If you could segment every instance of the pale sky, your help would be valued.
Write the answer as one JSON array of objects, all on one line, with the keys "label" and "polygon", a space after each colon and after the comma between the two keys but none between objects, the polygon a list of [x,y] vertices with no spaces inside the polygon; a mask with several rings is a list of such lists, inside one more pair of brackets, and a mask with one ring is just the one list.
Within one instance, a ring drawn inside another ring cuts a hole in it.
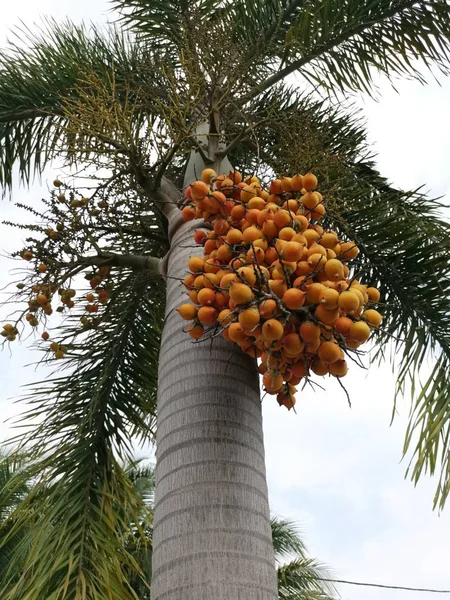
[{"label": "pale sky", "polygon": [[[389,366],[372,365],[368,374],[352,365],[345,382],[354,406],[349,410],[344,394],[335,381],[326,380],[327,393],[306,390],[297,396],[297,415],[280,408],[270,396],[264,400],[264,410],[267,464],[271,508],[274,513],[294,519],[302,527],[311,555],[328,564],[336,578],[396,585],[450,589],[450,506],[440,516],[431,509],[436,480],[423,479],[417,488],[403,478],[407,461],[400,462],[409,405],[408,398],[398,404],[399,415],[390,428],[394,381]],[[433,82],[426,88],[411,80],[397,83],[398,94],[384,82],[379,102],[360,97],[381,172],[397,186],[411,189],[423,184],[431,196],[450,195],[450,121],[448,115],[450,100],[450,80],[441,79],[441,86]],[[61,19],[105,21],[109,7],[107,0],[67,0],[63,2],[55,0],[16,0],[3,6],[0,27],[0,45],[4,46],[7,30],[21,19],[31,25],[43,15]],[[2,420],[17,414],[21,409],[9,399],[17,396],[23,383],[41,379],[43,374],[23,366],[39,358],[23,344],[12,346],[12,358],[7,350],[0,353],[0,404]],[[436,594],[376,589],[340,585],[343,600],[435,600]],[[17,234],[0,225],[0,254],[17,246]],[[15,199],[31,203],[40,197],[39,185],[30,192],[15,190]],[[0,257],[0,289],[10,280],[8,272],[13,266]],[[5,201],[0,204],[0,216],[7,219],[16,214],[12,205]],[[5,438],[10,430],[4,424],[0,428],[0,438]]]}]

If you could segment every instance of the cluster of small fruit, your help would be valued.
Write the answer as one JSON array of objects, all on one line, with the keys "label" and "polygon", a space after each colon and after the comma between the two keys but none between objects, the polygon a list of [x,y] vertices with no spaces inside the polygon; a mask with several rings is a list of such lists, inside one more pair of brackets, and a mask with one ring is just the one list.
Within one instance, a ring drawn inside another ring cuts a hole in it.
[{"label": "cluster of small fruit", "polygon": [[191,302],[184,304],[177,309],[183,319],[192,321],[187,328],[189,335],[199,341],[203,336],[220,334],[226,339],[237,344],[246,353],[261,360],[259,368],[266,391],[277,396],[278,403],[290,409],[295,405],[296,385],[311,373],[322,376],[328,374],[338,377],[346,376],[348,368],[345,353],[354,352],[369,339],[372,329],[380,325],[382,316],[370,306],[378,302],[380,295],[376,288],[364,285],[351,276],[348,263],[360,253],[354,241],[341,241],[335,231],[326,230],[318,223],[326,212],[322,195],[317,190],[317,178],[311,173],[273,180],[266,191],[257,177],[244,178],[236,171],[218,177],[212,169],[204,169],[200,180],[193,182],[184,192],[190,204],[183,209],[184,220],[203,219],[194,235],[195,242],[204,246],[204,257],[190,257],[184,284]]},{"label": "cluster of small fruit", "polygon": [[[83,295],[76,299],[76,290],[57,282],[66,280],[65,274],[58,270],[56,263],[52,258],[54,253],[47,249],[44,253],[45,242],[36,241],[21,252],[20,256],[25,260],[33,264],[33,272],[27,280],[28,283],[21,282],[17,284],[17,288],[27,299],[28,307],[23,316],[30,326],[35,328],[55,311],[61,313],[66,309],[73,309],[77,303],[85,311],[80,320],[83,328],[87,329],[94,325],[92,313],[97,313],[101,305],[107,304],[110,298],[111,286],[109,279],[110,271],[110,266],[102,266],[94,270],[88,277],[92,292]],[[65,242],[65,224],[61,222],[54,227],[46,227],[43,232],[48,239],[47,244],[52,245]],[[18,335],[18,329],[19,321],[14,324],[6,323],[3,327],[2,336],[9,342],[15,341]],[[62,358],[66,352],[66,348],[54,341],[50,343],[50,349],[56,358]],[[82,199],[78,201],[71,197],[69,205],[71,209],[81,207],[89,209],[88,200]],[[60,192],[62,183],[56,179],[53,183],[57,191],[56,199],[62,203],[66,203],[66,196]],[[41,336],[44,341],[49,340],[50,334],[44,329]],[[59,299],[54,307],[57,295]],[[58,249],[55,250],[57,256]]]}]

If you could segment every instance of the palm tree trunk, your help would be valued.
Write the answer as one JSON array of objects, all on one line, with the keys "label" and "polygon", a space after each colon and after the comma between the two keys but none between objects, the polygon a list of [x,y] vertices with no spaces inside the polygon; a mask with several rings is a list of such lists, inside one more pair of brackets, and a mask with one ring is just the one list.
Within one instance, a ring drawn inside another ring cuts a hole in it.
[{"label": "palm tree trunk", "polygon": [[182,225],[174,235],[168,266],[167,309],[159,363],[157,454],[151,600],[276,600],[277,588],[274,553],[272,544],[264,456],[260,394],[256,362],[219,337],[212,341],[193,343],[183,331],[183,322],[174,309],[186,300],[179,280],[185,276],[188,257],[198,252],[192,246],[193,225],[189,223]]}]

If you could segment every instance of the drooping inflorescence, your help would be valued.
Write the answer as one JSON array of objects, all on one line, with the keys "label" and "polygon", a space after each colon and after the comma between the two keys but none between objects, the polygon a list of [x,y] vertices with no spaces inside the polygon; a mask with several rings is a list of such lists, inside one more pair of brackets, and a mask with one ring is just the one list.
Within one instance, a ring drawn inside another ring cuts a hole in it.
[{"label": "drooping inflorescence", "polygon": [[[319,222],[326,213],[322,195],[316,189],[319,181],[312,173],[274,179],[265,190],[256,176],[244,178],[238,171],[219,176],[211,169],[204,169],[200,180],[194,182],[184,191],[189,203],[182,211],[184,220],[203,219],[194,235],[194,241],[204,247],[204,257],[190,257],[184,284],[191,302],[181,305],[177,310],[183,319],[191,321],[186,330],[195,340],[218,334],[240,347],[242,351],[260,360],[259,368],[266,392],[277,395],[278,403],[290,409],[295,405],[295,386],[312,373],[321,376],[328,374],[340,378],[346,375],[348,369],[346,354],[354,352],[369,339],[372,329],[380,325],[382,317],[372,306],[379,301],[380,295],[376,288],[364,285],[351,275],[349,262],[360,253],[355,242],[340,240],[335,231],[323,229]],[[207,223],[213,228],[209,231],[204,229]]]}]

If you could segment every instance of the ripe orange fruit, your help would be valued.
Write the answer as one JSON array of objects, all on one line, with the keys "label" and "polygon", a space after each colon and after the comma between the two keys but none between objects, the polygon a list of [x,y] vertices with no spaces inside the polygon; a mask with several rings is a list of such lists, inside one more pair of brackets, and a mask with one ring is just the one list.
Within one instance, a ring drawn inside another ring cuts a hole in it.
[{"label": "ripe orange fruit", "polygon": [[340,358],[340,348],[338,344],[334,342],[330,341],[324,341],[320,346],[317,353],[319,357],[323,363],[328,364],[332,363],[336,361]]},{"label": "ripe orange fruit", "polygon": [[304,343],[300,337],[297,333],[291,333],[284,336],[282,340],[283,347],[290,355],[295,356],[300,355],[304,348]]},{"label": "ripe orange fruit", "polygon": [[368,340],[371,332],[369,327],[366,322],[361,321],[353,323],[349,333],[349,340],[353,340],[362,343]]},{"label": "ripe orange fruit", "polygon": [[262,326],[262,338],[266,341],[274,341],[278,340],[282,337],[284,332],[284,328],[280,321],[273,319],[268,319]]},{"label": "ripe orange fruit", "polygon": [[240,311],[238,321],[241,326],[243,330],[249,331],[256,327],[260,321],[260,313],[256,307],[253,307]]},{"label": "ripe orange fruit", "polygon": [[48,332],[44,331],[41,336],[42,339],[44,340],[48,340],[50,336]]},{"label": "ripe orange fruit", "polygon": [[190,185],[192,198],[195,199],[201,199],[205,197],[208,193],[209,192],[209,188],[207,184],[203,181],[195,181]]},{"label": "ripe orange fruit", "polygon": [[334,324],[334,330],[338,333],[346,337],[349,335],[352,324],[353,326],[353,322],[350,318],[343,316],[338,318],[336,322]]},{"label": "ripe orange fruit", "polygon": [[202,337],[204,333],[204,329],[202,325],[200,323],[196,322],[197,323],[192,323],[187,327],[187,331],[190,336],[196,340],[198,340]]},{"label": "ripe orange fruit", "polygon": [[295,241],[287,241],[283,246],[281,250],[281,255],[283,259],[290,262],[294,261],[296,262],[300,261],[303,255],[304,249],[303,245]]},{"label": "ripe orange fruit", "polygon": [[341,243],[341,249],[339,256],[343,258],[344,259],[352,259],[357,257],[359,253],[359,250],[355,242],[351,241],[349,242],[345,242]]},{"label": "ripe orange fruit", "polygon": [[301,378],[307,376],[309,373],[307,362],[303,359],[300,360],[290,365],[290,369],[295,377]]},{"label": "ripe orange fruit", "polygon": [[198,310],[197,317],[200,322],[207,325],[214,325],[217,321],[218,311],[214,307],[210,306],[201,306]]},{"label": "ripe orange fruit", "polygon": [[284,406],[285,407],[289,410],[293,408],[295,406],[296,402],[295,396],[292,394],[287,395],[283,393],[278,393],[277,396],[277,401],[280,406]]},{"label": "ripe orange fruit", "polygon": [[311,369],[315,374],[319,376],[323,376],[327,374],[328,372],[328,368],[326,364],[317,356],[315,356],[312,361],[311,364]]},{"label": "ripe orange fruit", "polygon": [[305,321],[300,325],[299,329],[299,333],[301,337],[306,343],[313,342],[320,337],[321,330],[320,326],[310,321]]},{"label": "ripe orange fruit", "polygon": [[259,311],[262,318],[266,319],[270,319],[276,314],[278,309],[275,301],[271,299],[267,299],[262,301],[259,305]]},{"label": "ripe orange fruit", "polygon": [[215,291],[209,288],[203,288],[201,289],[200,289],[197,295],[197,303],[201,304],[203,306],[210,306],[214,304],[215,300]]},{"label": "ripe orange fruit", "polygon": [[277,373],[269,371],[266,371],[263,376],[263,383],[266,389],[269,393],[273,393],[278,391],[282,387],[283,383],[283,377],[281,373]]},{"label": "ripe orange fruit", "polygon": [[307,173],[307,174],[303,176],[302,180],[303,186],[304,189],[309,190],[307,191],[313,190],[317,187],[318,183],[317,177],[310,172]]},{"label": "ripe orange fruit", "polygon": [[205,260],[200,257],[194,256],[189,259],[188,264],[188,269],[193,273],[199,273],[203,272],[204,268],[204,261]]},{"label": "ripe orange fruit", "polygon": [[176,309],[177,311],[184,320],[191,320],[195,318],[197,314],[198,309],[194,305],[189,303],[185,303]]},{"label": "ripe orange fruit", "polygon": [[201,180],[206,184],[211,185],[213,180],[217,175],[217,174],[214,170],[210,168],[207,168],[202,171],[201,176]]},{"label": "ripe orange fruit", "polygon": [[243,343],[246,339],[247,337],[242,327],[239,322],[234,322],[229,325],[228,329],[228,333],[231,340],[237,343]]},{"label": "ripe orange fruit", "polygon": [[328,310],[333,310],[338,308],[339,292],[331,288],[325,287],[320,294],[319,299],[324,308]]},{"label": "ripe orange fruit", "polygon": [[232,280],[229,287],[229,293],[231,298],[237,305],[242,304],[246,304],[252,300],[254,296],[253,292],[249,286],[243,283],[239,283]]},{"label": "ripe orange fruit", "polygon": [[282,295],[282,300],[286,307],[291,310],[296,310],[300,308],[304,304],[306,295],[304,291],[296,288],[290,288]]},{"label": "ripe orange fruit", "polygon": [[282,298],[284,294],[287,290],[287,286],[285,282],[283,280],[273,279],[269,279],[269,285],[270,289],[274,294],[280,298]]},{"label": "ripe orange fruit", "polygon": [[291,187],[293,191],[297,191],[297,192],[301,191],[304,187],[303,183],[303,179],[302,175],[298,174],[295,174],[291,179]]},{"label": "ripe orange fruit", "polygon": [[348,367],[347,362],[343,359],[338,359],[338,360],[328,365],[329,373],[332,375],[336,377],[342,377],[346,375],[348,371]]},{"label": "ripe orange fruit", "polygon": [[326,325],[333,325],[339,317],[339,309],[337,308],[332,310],[328,310],[323,306],[319,304],[316,308],[315,313],[315,317],[320,321]]},{"label": "ripe orange fruit", "polygon": [[368,298],[371,303],[376,303],[379,301],[380,297],[380,293],[377,288],[373,287],[368,287],[367,290]]},{"label": "ripe orange fruit", "polygon": [[321,238],[320,241],[321,245],[328,249],[334,249],[336,246],[338,242],[338,238],[336,233],[332,231],[327,231],[329,232],[324,233]]},{"label": "ripe orange fruit", "polygon": [[335,258],[327,260],[324,267],[324,271],[328,280],[335,281],[344,279],[344,266],[342,262]]},{"label": "ripe orange fruit", "polygon": [[381,323],[382,321],[382,315],[377,311],[373,309],[368,309],[363,313],[361,317],[362,319],[367,321],[370,325],[374,327],[378,327]]},{"label": "ripe orange fruit", "polygon": [[240,267],[237,272],[238,272],[238,276],[241,281],[246,283],[251,286],[254,286],[256,282],[256,275],[255,270],[253,267],[249,267],[243,266],[245,267]]},{"label": "ripe orange fruit", "polygon": [[325,288],[323,284],[318,282],[314,282],[307,286],[306,291],[307,296],[306,297],[308,304],[318,304],[320,301],[320,297]]},{"label": "ripe orange fruit", "polygon": [[196,209],[190,206],[186,206],[182,209],[181,213],[183,220],[186,222],[194,220],[196,217]]}]

